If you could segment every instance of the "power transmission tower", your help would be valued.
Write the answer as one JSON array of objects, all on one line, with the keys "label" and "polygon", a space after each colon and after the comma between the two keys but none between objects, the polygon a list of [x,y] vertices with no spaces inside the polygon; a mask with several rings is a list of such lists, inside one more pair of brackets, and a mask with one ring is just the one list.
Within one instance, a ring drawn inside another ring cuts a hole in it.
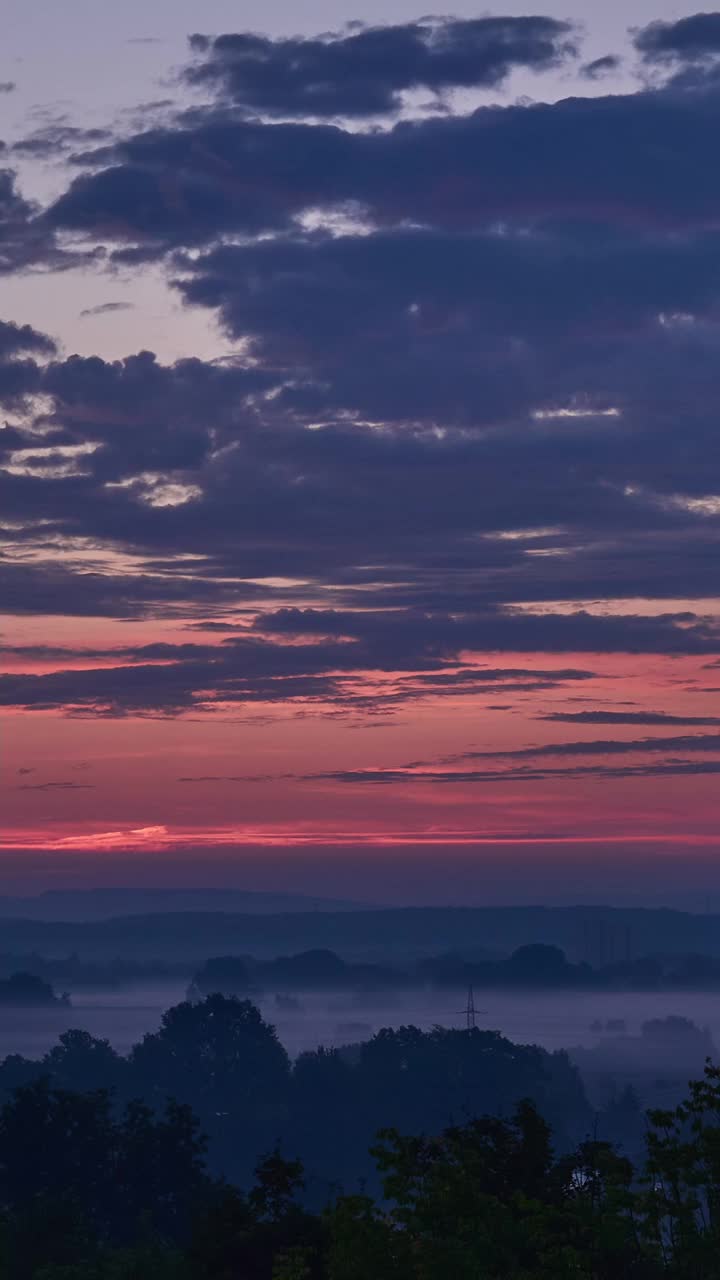
[{"label": "power transmission tower", "polygon": [[468,990],[467,1003],[465,1012],[466,1014],[466,1027],[469,1032],[476,1028],[476,1010],[474,1000],[473,986],[469,985]]},{"label": "power transmission tower", "polygon": [[468,992],[466,1005],[464,1009],[456,1011],[456,1013],[464,1015],[466,1023],[466,1028],[468,1032],[476,1030],[476,1016],[479,1014],[486,1014],[488,1011],[484,1009],[477,1009],[474,1000],[474,991],[471,983],[468,987]]}]

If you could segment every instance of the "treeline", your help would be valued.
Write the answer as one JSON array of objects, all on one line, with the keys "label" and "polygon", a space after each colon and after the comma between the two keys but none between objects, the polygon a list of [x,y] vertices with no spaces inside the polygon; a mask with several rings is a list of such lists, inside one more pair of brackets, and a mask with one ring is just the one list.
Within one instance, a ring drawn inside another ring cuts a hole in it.
[{"label": "treeline", "polygon": [[194,975],[191,988],[200,995],[219,990],[237,994],[254,994],[266,988],[276,990],[342,989],[376,991],[422,986],[494,988],[665,989],[675,987],[720,987],[720,959],[703,955],[650,955],[593,968],[588,963],[570,963],[561,947],[539,943],[520,946],[509,957],[474,959],[451,953],[422,959],[405,968],[346,962],[332,950],[316,949],[264,961],[248,956],[211,957]]},{"label": "treeline", "polygon": [[[556,1154],[550,1128],[533,1104],[523,1100],[510,1117],[479,1117],[446,1128],[436,1136],[407,1136],[398,1127],[382,1131],[372,1151],[381,1184],[380,1195],[334,1190],[316,1212],[302,1205],[304,1174],[302,1163],[271,1149],[259,1163],[252,1186],[245,1194],[209,1173],[200,1129],[190,1109],[169,1101],[160,1114],[136,1101],[120,1109],[105,1090],[77,1094],[41,1081],[19,1088],[0,1112],[0,1274],[7,1280],[303,1280],[712,1280],[720,1275],[720,1074],[708,1064],[704,1079],[691,1085],[688,1099],[672,1112],[649,1114],[644,1159],[636,1166],[608,1143],[587,1137],[572,1151]],[[319,1128],[326,1122],[321,1107],[312,1118]]]},{"label": "treeline", "polygon": [[13,1055],[0,1063],[0,1097],[9,1098],[15,1088],[46,1078],[54,1088],[81,1092],[108,1089],[119,1107],[138,1097],[160,1115],[169,1097],[190,1106],[208,1137],[208,1163],[213,1172],[245,1187],[260,1156],[276,1144],[302,1158],[306,1171],[306,1200],[313,1205],[324,1203],[331,1187],[339,1183],[352,1190],[377,1176],[367,1151],[377,1130],[394,1124],[408,1132],[436,1132],[464,1117],[485,1113],[509,1115],[520,1098],[531,1097],[553,1128],[563,1149],[569,1149],[594,1121],[579,1075],[565,1053],[515,1045],[494,1031],[420,1030],[411,1026],[381,1031],[370,1040],[343,1051],[318,1049],[291,1062],[275,1031],[250,1001],[214,994],[197,1003],[185,1002],[165,1012],[158,1032],[146,1035],[124,1058],[106,1042],[81,1031],[67,1031],[40,1061]]},{"label": "treeline", "polygon": [[96,962],[84,960],[72,953],[66,956],[45,956],[34,952],[24,953],[0,953],[0,979],[6,979],[18,973],[28,973],[41,978],[58,988],[109,988],[125,986],[158,979],[187,978],[190,966],[186,963],[166,963],[159,960],[137,961],[119,956],[109,960]]},{"label": "treeline", "polygon": [[0,1007],[35,1008],[47,1009],[62,1008],[69,1008],[70,1000],[67,994],[57,995],[49,982],[32,973],[20,971],[12,973],[7,979],[0,979]]},{"label": "treeline", "polygon": [[[252,995],[265,989],[286,991],[320,989],[377,991],[426,987],[461,987],[470,984],[480,988],[507,987],[588,988],[618,990],[720,989],[720,958],[698,953],[655,953],[602,965],[570,962],[561,948],[537,942],[519,947],[509,956],[492,957],[474,948],[465,953],[447,953],[425,957],[403,965],[347,962],[332,950],[318,948],[269,959],[233,954],[209,958],[196,971],[191,979],[199,995],[217,990]],[[100,961],[85,960],[74,954],[50,957],[34,953],[0,953],[0,982],[19,973],[34,975],[62,990],[116,988],[161,979],[187,979],[192,970],[188,961],[137,960],[121,957]]]}]

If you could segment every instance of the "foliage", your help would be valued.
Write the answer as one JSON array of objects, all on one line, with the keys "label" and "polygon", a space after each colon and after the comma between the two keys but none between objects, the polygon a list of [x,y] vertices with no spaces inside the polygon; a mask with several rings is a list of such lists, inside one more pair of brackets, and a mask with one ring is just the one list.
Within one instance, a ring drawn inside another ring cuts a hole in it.
[{"label": "foliage", "polygon": [[[249,1002],[212,997],[200,1006],[181,1005],[126,1063],[101,1041],[69,1032],[45,1060],[53,1074],[27,1081],[16,1059],[10,1064],[18,1085],[0,1111],[0,1277],[4,1280],[257,1280],[606,1280],[720,1280],[720,1069],[710,1064],[677,1109],[648,1114],[645,1158],[635,1164],[608,1142],[586,1138],[571,1148],[557,1144],[546,1115],[529,1099],[510,1106],[511,1093],[525,1080],[537,1085],[536,1059],[487,1032],[422,1034],[412,1027],[382,1034],[360,1049],[354,1065],[334,1052],[304,1056],[293,1075],[273,1032]],[[377,1176],[372,1189],[325,1188],[324,1202],[311,1210],[307,1173],[285,1144],[268,1145],[247,1193],[208,1171],[206,1141],[188,1104],[159,1094],[182,1081],[184,1069],[194,1072],[189,1086],[206,1109],[223,1099],[230,1140],[242,1142],[243,1128],[231,1123],[236,1114],[255,1143],[246,1108],[274,1106],[279,1087],[306,1100],[306,1123],[320,1134],[340,1124],[340,1141],[355,1143],[372,1113],[373,1090],[381,1092],[384,1108],[395,1098],[400,1124],[381,1129],[372,1152]],[[472,1083],[506,1114],[468,1115],[461,1123],[434,1124],[443,1107],[430,1103],[433,1092],[459,1098]],[[154,1106],[126,1095],[141,1059],[152,1064],[159,1091]],[[119,1081],[117,1089],[71,1089],[57,1083],[59,1078],[93,1079],[93,1072]],[[629,1092],[614,1099],[617,1113],[637,1118],[638,1100]],[[406,1125],[420,1115],[431,1124]]]},{"label": "foliage", "polygon": [[6,979],[0,981],[0,1006],[15,1006],[21,1008],[41,1008],[68,1007],[70,1003],[69,997],[65,994],[59,997],[55,993],[50,983],[31,973],[23,972],[15,972]]},{"label": "foliage", "polygon": [[[407,1132],[438,1131],[463,1118],[484,1113],[509,1114],[521,1097],[532,1097],[554,1129],[559,1147],[570,1149],[587,1129],[592,1116],[577,1073],[565,1054],[550,1054],[536,1047],[514,1045],[495,1032],[478,1029],[471,1034],[438,1028],[426,1033],[413,1026],[382,1032],[350,1053],[319,1050],[302,1055],[292,1066],[273,1029],[250,1000],[213,993],[203,1000],[183,1003],[167,1011],[157,1032],[146,1035],[125,1059],[109,1043],[78,1030],[67,1031],[39,1063],[15,1056],[0,1063],[0,1100],[11,1097],[15,1088],[46,1077],[56,1088],[78,1092],[111,1091],[116,1112],[138,1097],[158,1113],[171,1097],[191,1107],[208,1139],[208,1161],[212,1171],[247,1189],[258,1161],[275,1146],[301,1158],[306,1169],[304,1201],[320,1209],[339,1182],[350,1191],[381,1187],[369,1150],[379,1129],[394,1125]],[[312,952],[308,963],[326,965],[327,955]]]}]

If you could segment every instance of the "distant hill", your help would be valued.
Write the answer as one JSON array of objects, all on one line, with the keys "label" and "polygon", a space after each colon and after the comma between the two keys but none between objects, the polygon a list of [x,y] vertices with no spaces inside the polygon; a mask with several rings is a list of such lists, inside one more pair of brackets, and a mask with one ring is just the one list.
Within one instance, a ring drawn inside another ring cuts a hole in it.
[{"label": "distant hill", "polygon": [[595,966],[646,954],[692,952],[720,957],[720,917],[668,910],[597,907],[525,907],[298,910],[296,898],[292,910],[276,914],[168,910],[158,913],[79,921],[6,918],[0,921],[0,950],[19,954],[34,952],[51,958],[76,953],[84,960],[105,960],[117,957],[196,964],[214,955],[252,955],[262,959],[319,948],[328,948],[347,960],[378,961],[426,956],[447,951],[470,954],[486,948],[505,955],[528,943],[546,943],[561,947],[572,961],[585,961]]},{"label": "distant hill", "polygon": [[299,912],[329,911],[337,913],[362,909],[361,903],[283,892],[254,892],[236,889],[214,888],[169,889],[163,888],[132,888],[105,888],[49,890],[32,897],[0,897],[0,920],[13,919],[72,922],[99,921],[110,917],[192,912],[196,913],[283,914]]}]

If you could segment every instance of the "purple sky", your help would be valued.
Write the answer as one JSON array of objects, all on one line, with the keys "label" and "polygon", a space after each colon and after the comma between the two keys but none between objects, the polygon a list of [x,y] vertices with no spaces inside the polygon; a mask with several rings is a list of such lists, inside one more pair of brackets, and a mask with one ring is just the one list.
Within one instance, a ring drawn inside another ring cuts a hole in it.
[{"label": "purple sky", "polygon": [[699,902],[716,892],[720,755],[720,639],[718,598],[720,287],[715,149],[720,116],[720,14],[660,3],[498,6],[490,16],[459,2],[450,17],[423,20],[416,5],[235,3],[24,4],[10,0],[0,62],[0,273],[0,680],[4,851],[0,848],[0,891],[60,884],[158,882],[286,887],[377,901],[593,900]]}]

